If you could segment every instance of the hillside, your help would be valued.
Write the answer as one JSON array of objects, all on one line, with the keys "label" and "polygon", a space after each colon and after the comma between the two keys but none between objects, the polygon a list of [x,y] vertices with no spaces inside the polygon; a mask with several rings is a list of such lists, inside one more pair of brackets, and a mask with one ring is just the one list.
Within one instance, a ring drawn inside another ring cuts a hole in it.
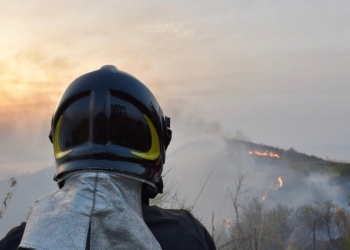
[{"label": "hillside", "polygon": [[299,152],[292,148],[286,150],[261,144],[258,144],[251,142],[229,139],[226,142],[231,150],[230,154],[234,154],[237,158],[248,155],[252,157],[261,164],[274,165],[288,167],[292,169],[297,173],[301,175],[306,175],[310,173],[320,173],[324,172],[337,175],[337,176],[350,177],[350,163],[330,161],[311,155]]}]

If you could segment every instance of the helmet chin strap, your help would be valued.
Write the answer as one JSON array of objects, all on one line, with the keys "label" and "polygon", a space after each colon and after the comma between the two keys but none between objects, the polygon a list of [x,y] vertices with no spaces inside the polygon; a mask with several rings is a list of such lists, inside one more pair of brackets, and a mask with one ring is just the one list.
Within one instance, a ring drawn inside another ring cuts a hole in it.
[{"label": "helmet chin strap", "polygon": [[65,177],[64,181],[65,183],[61,189],[37,201],[32,207],[29,214],[26,228],[21,242],[20,247],[32,249],[84,249],[89,246],[93,249],[161,249],[159,244],[143,220],[141,204],[141,189],[143,181],[133,177],[123,176],[114,173],[99,171],[80,171]]}]

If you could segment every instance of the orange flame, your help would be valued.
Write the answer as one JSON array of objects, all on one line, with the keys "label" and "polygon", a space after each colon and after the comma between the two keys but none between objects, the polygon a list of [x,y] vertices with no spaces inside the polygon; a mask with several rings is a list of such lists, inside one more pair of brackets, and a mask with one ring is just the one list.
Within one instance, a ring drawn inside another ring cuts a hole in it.
[{"label": "orange flame", "polygon": [[262,198],[263,201],[265,201],[267,197],[268,193],[268,191],[265,191],[265,193],[263,197]]},{"label": "orange flame", "polygon": [[279,176],[278,179],[279,183],[279,187],[282,187],[283,185],[283,181],[281,176]]},{"label": "orange flame", "polygon": [[229,218],[225,218],[223,223],[225,228],[230,228],[231,224],[231,222]]},{"label": "orange flame", "polygon": [[267,197],[269,192],[272,191],[276,191],[283,186],[283,181],[281,176],[279,176],[277,180],[278,180],[279,184],[279,185],[274,187],[270,187],[269,189],[265,191],[264,196],[262,198],[263,201],[265,201]]},{"label": "orange flame", "polygon": [[266,156],[279,159],[281,157],[277,154],[272,152],[264,151],[266,152],[253,151],[255,152],[249,151],[249,154],[252,155],[254,154],[260,156]]}]

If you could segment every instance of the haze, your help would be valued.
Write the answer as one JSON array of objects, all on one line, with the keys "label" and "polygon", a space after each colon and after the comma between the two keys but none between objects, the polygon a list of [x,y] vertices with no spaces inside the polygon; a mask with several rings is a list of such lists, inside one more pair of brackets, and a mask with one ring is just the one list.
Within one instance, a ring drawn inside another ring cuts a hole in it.
[{"label": "haze", "polygon": [[41,1],[2,1],[0,5],[0,122],[0,178],[23,172],[33,172],[53,165],[52,147],[47,137],[50,130],[51,116],[62,93],[69,83],[82,74],[95,70],[106,64],[114,64],[118,69],[131,73],[147,85],[159,99],[165,114],[171,117],[174,139],[169,148],[170,154],[183,146],[189,136],[213,135],[220,137],[231,137],[239,131],[255,142],[287,149],[292,147],[301,152],[339,161],[350,161],[350,134],[349,130],[350,120],[349,98],[350,90],[350,5],[348,1],[327,2],[313,1],[217,1],[206,2],[188,1],[184,5],[178,1],[149,1],[145,2],[129,1]]}]

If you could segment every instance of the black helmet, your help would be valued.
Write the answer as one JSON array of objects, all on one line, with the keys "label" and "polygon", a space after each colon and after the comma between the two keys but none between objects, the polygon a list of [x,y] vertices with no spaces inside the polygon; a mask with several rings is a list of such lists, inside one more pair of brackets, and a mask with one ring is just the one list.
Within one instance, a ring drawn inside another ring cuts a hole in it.
[{"label": "black helmet", "polygon": [[171,140],[170,118],[164,117],[161,109],[156,99],[149,89],[138,80],[129,74],[119,71],[116,67],[107,65],[98,70],[86,74],[78,78],[69,85],[60,100],[53,116],[50,135],[50,139],[53,144],[55,160],[57,166],[55,180],[64,174],[73,171],[92,169],[121,172],[142,177],[147,180],[155,183],[160,193],[162,188],[161,174],[165,160],[165,151]]}]

